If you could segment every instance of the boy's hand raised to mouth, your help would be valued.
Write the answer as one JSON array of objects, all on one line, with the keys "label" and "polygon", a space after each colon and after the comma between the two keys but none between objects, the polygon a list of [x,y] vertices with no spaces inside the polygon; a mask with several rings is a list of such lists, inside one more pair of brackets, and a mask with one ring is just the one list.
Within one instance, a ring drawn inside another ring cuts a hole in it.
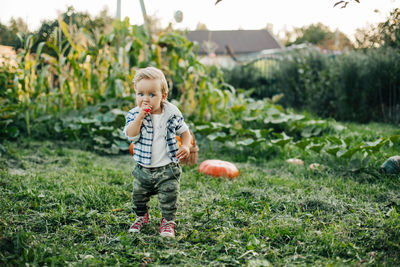
[{"label": "boy's hand raised to mouth", "polygon": [[152,107],[151,106],[147,104],[143,104],[140,109],[140,113],[143,117],[144,118],[148,113],[149,115],[152,109]]}]

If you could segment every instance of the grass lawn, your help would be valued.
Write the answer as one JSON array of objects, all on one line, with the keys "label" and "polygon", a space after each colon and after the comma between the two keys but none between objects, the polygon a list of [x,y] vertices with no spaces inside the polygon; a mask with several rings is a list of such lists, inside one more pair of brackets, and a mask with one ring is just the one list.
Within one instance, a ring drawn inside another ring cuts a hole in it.
[{"label": "grass lawn", "polygon": [[[135,216],[131,212],[131,196],[133,160],[128,155],[109,157],[79,150],[65,143],[22,140],[17,143],[7,143],[9,154],[1,159],[0,184],[0,266],[27,265],[138,265],[225,266],[246,265],[250,266],[317,265],[364,265],[392,266],[400,264],[400,177],[363,173],[353,173],[329,168],[319,171],[313,171],[301,166],[290,165],[281,159],[276,159],[262,163],[237,163],[241,173],[236,180],[217,179],[198,174],[196,167],[185,167],[181,182],[180,206],[177,216],[176,239],[166,239],[159,236],[160,213],[156,197],[151,199],[150,224],[142,233],[134,235],[126,233]],[[200,155],[202,159],[218,156],[212,153]]]}]

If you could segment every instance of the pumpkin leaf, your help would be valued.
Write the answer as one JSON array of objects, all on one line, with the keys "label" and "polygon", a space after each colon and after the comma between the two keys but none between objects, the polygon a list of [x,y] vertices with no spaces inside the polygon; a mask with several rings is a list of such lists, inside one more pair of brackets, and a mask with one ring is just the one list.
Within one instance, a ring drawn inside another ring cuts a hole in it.
[{"label": "pumpkin leaf", "polygon": [[334,155],[332,156],[336,156],[338,151],[343,148],[341,147],[343,146],[330,146],[326,148],[325,147],[325,151],[329,154]]},{"label": "pumpkin leaf", "polygon": [[197,125],[199,126],[195,126],[196,131],[204,135],[208,135],[212,133],[216,132],[219,130],[216,128],[214,128],[210,125]]},{"label": "pumpkin leaf", "polygon": [[73,130],[77,130],[81,129],[81,125],[73,123],[69,123],[67,126],[68,129]]},{"label": "pumpkin leaf", "polygon": [[95,136],[93,139],[95,142],[103,145],[106,145],[110,143],[111,142],[104,137],[102,136]]},{"label": "pumpkin leaf", "polygon": [[54,124],[54,128],[55,132],[59,133],[62,132],[62,128],[60,122],[59,124],[58,122]]},{"label": "pumpkin leaf", "polygon": [[241,119],[244,121],[255,121],[259,119],[258,117],[245,117]]},{"label": "pumpkin leaf", "polygon": [[391,143],[391,146],[396,145],[400,143],[400,135],[392,135],[394,136],[390,136],[389,139]]},{"label": "pumpkin leaf", "polygon": [[123,115],[125,118],[126,112],[120,109],[113,109],[112,108],[111,113],[113,113],[113,114],[118,116],[119,115]]},{"label": "pumpkin leaf", "polygon": [[308,146],[307,145],[307,149],[310,150],[315,151],[313,152],[319,153],[322,149],[324,146],[324,144],[312,144]]},{"label": "pumpkin leaf", "polygon": [[219,129],[229,129],[233,126],[230,124],[225,124],[217,122],[211,122],[211,126],[214,128]]},{"label": "pumpkin leaf", "polygon": [[84,125],[87,124],[93,124],[97,121],[95,119],[85,118],[79,118],[79,123]]},{"label": "pumpkin leaf", "polygon": [[273,130],[269,129],[247,129],[249,130],[245,130],[244,132],[249,134],[253,136],[258,139],[260,138],[264,138],[264,137]]},{"label": "pumpkin leaf", "polygon": [[222,142],[230,139],[232,137],[228,136],[225,132],[216,132],[214,133],[213,133],[207,136],[207,138],[211,141],[218,141]]},{"label": "pumpkin leaf", "polygon": [[389,142],[389,140],[385,138],[381,138],[373,142],[366,142],[363,146],[362,144],[361,148],[367,151],[374,152],[378,151],[380,148],[388,142]]},{"label": "pumpkin leaf", "polygon": [[349,169],[354,172],[359,170],[363,168],[362,161],[359,159],[355,159],[351,160],[348,164]]},{"label": "pumpkin leaf", "polygon": [[239,145],[248,146],[254,143],[255,142],[254,139],[249,138],[247,139],[238,141],[237,144]]},{"label": "pumpkin leaf", "polygon": [[342,149],[338,151],[336,155],[337,155],[338,158],[350,159],[355,153],[361,150],[360,145],[357,146],[352,148],[345,150],[347,149]]},{"label": "pumpkin leaf", "polygon": [[291,141],[293,138],[286,135],[285,132],[280,133],[282,134],[276,133],[274,133],[274,135],[280,138],[272,140],[271,139],[271,143],[274,144],[281,146],[285,146],[287,143],[291,142]]},{"label": "pumpkin leaf", "polygon": [[291,121],[297,121],[301,120],[305,118],[305,116],[300,114],[290,114],[285,116]]},{"label": "pumpkin leaf", "polygon": [[341,145],[343,144],[343,140],[342,140],[335,136],[330,136],[326,138],[327,141],[332,144]]},{"label": "pumpkin leaf", "polygon": [[116,129],[112,132],[112,136],[116,138],[118,138],[122,140],[126,140],[126,137],[121,129]]},{"label": "pumpkin leaf", "polygon": [[309,139],[304,138],[304,139],[301,140],[295,143],[296,146],[304,150],[308,144],[310,144],[312,141]]},{"label": "pumpkin leaf", "polygon": [[348,137],[346,137],[343,141],[345,142],[346,146],[350,146],[353,141],[354,138],[350,136]]},{"label": "pumpkin leaf", "polygon": [[115,114],[111,112],[107,112],[107,113],[99,115],[95,117],[99,122],[107,123],[109,122],[113,122],[115,120],[116,116]]},{"label": "pumpkin leaf", "polygon": [[322,132],[322,128],[320,126],[316,125],[312,125],[305,127],[301,132],[301,136],[304,137],[308,138],[314,136],[318,136]]},{"label": "pumpkin leaf", "polygon": [[281,115],[274,115],[271,117],[265,119],[264,122],[264,123],[279,124],[286,122],[288,122],[289,119],[283,114]]},{"label": "pumpkin leaf", "polygon": [[115,140],[114,143],[119,149],[120,150],[125,151],[129,150],[129,144],[125,141]]},{"label": "pumpkin leaf", "polygon": [[112,144],[111,148],[109,152],[109,154],[115,154],[115,155],[119,153],[120,149],[119,148],[116,144]]},{"label": "pumpkin leaf", "polygon": [[346,127],[337,123],[333,123],[333,125],[332,125],[334,129],[338,132],[344,131],[346,128]]},{"label": "pumpkin leaf", "polygon": [[249,129],[246,131],[253,136],[257,138],[261,138],[262,137],[261,132],[261,130],[255,129],[257,130]]}]

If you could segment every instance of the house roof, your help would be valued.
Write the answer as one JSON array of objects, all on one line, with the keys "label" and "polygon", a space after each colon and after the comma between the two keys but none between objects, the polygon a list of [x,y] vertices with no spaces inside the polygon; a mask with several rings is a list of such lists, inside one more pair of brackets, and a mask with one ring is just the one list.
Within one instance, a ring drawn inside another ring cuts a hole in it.
[{"label": "house roof", "polygon": [[226,46],[230,47],[234,54],[244,54],[258,52],[264,50],[282,48],[282,45],[272,36],[268,30],[242,30],[220,31],[199,30],[195,31],[191,31],[187,32],[187,38],[191,41],[197,41],[199,44],[199,54],[206,54],[214,52],[216,54],[228,54]]}]

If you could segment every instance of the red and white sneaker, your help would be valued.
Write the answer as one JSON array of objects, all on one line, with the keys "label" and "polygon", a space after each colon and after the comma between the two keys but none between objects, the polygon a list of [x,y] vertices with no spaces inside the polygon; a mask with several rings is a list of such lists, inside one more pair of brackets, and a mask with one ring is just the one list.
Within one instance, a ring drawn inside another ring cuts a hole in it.
[{"label": "red and white sneaker", "polygon": [[162,218],[160,228],[160,235],[164,237],[175,237],[175,232],[174,230],[175,222],[171,220],[172,221],[168,221],[164,218]]},{"label": "red and white sneaker", "polygon": [[140,232],[144,225],[147,224],[148,224],[149,216],[147,212],[144,216],[137,216],[134,222],[131,226],[128,232],[131,233],[135,233]]}]

